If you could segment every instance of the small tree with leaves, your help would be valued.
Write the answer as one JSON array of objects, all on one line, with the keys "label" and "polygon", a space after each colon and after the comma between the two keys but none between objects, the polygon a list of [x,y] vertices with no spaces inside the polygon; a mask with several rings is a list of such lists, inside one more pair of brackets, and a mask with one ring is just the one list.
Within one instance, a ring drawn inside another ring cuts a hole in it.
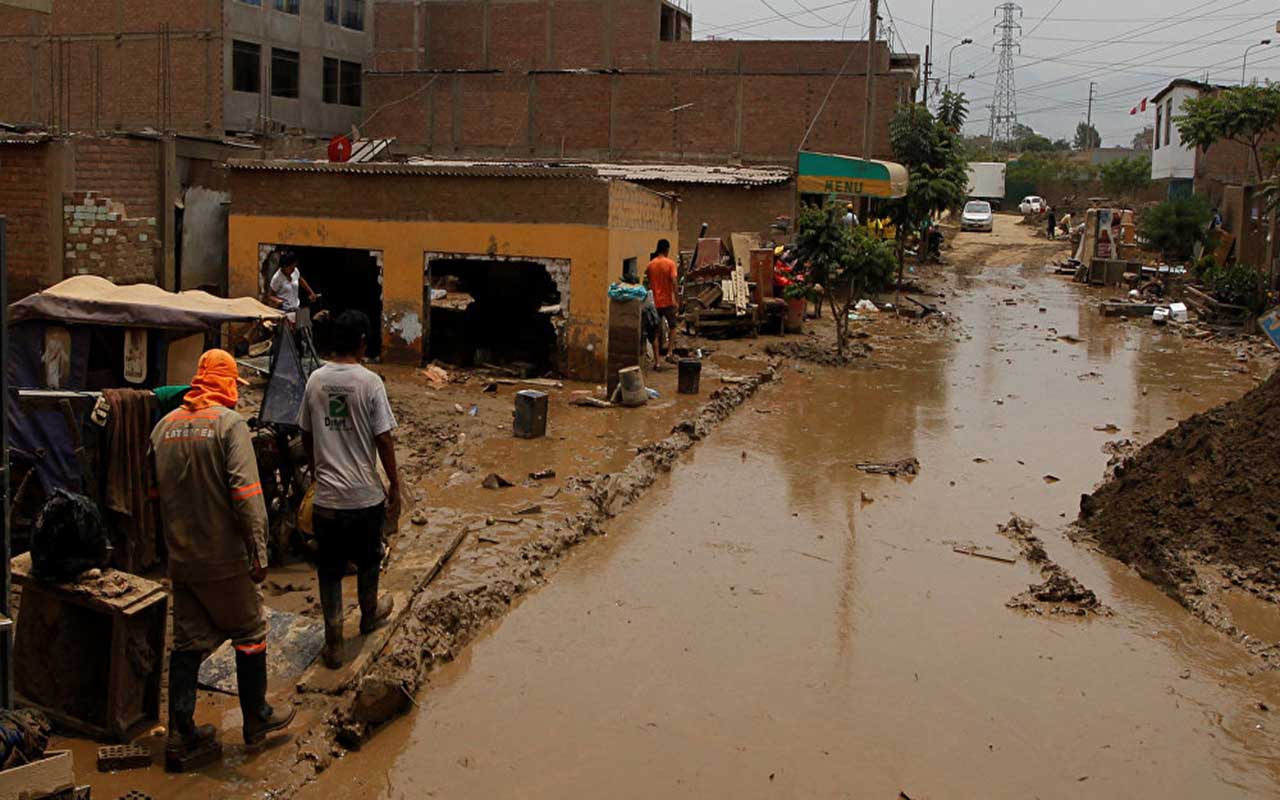
[{"label": "small tree with leaves", "polygon": [[937,118],[921,105],[902,106],[890,122],[890,138],[895,160],[908,168],[909,180],[906,196],[886,202],[885,208],[897,227],[899,281],[903,270],[906,238],[909,233],[919,233],[921,238],[920,257],[923,263],[928,249],[924,242],[933,217],[943,212],[960,208],[965,201],[968,183],[968,165],[960,130],[967,116],[967,105],[962,94],[943,92]]},{"label": "small tree with leaves", "polygon": [[809,206],[802,209],[798,219],[796,245],[799,262],[807,265],[805,280],[810,284],[821,283],[835,321],[838,356],[844,358],[849,336],[849,315],[858,301],[873,293],[884,290],[891,284],[895,265],[894,252],[888,244],[870,236],[861,228],[851,229],[844,224],[842,211],[835,203],[822,207]]},{"label": "small tree with leaves", "polygon": [[1074,149],[1083,151],[1095,149],[1100,147],[1102,142],[1101,137],[1095,126],[1082,120],[1077,126],[1074,141]]},{"label": "small tree with leaves", "polygon": [[1208,229],[1212,216],[1212,211],[1203,196],[1195,196],[1170,200],[1154,207],[1141,215],[1138,226],[1138,235],[1159,249],[1164,259],[1175,262],[1186,262],[1191,259],[1195,246],[1206,241]]},{"label": "small tree with leaves", "polygon": [[1103,165],[1100,171],[1101,182],[1104,192],[1125,202],[1132,206],[1136,196],[1151,185],[1151,161],[1149,156],[1138,156],[1140,157],[1118,159]]}]

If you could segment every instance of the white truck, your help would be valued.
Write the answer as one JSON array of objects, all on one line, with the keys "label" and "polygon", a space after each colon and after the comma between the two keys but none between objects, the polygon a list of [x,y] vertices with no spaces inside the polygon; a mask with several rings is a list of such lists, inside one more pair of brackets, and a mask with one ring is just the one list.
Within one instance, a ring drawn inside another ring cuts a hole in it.
[{"label": "white truck", "polygon": [[1006,173],[1006,164],[1002,162],[969,162],[968,167],[968,178],[967,199],[973,199],[988,201],[994,209],[1000,210],[1005,195]]}]

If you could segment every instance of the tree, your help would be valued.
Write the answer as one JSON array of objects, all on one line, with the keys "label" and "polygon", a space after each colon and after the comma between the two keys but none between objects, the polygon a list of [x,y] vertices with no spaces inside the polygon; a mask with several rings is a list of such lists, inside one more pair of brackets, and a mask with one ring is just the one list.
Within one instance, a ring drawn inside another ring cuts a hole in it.
[{"label": "tree", "polygon": [[1067,151],[1071,149],[1071,144],[1064,138],[1060,138],[1053,141],[1053,150],[1058,151]]},{"label": "tree", "polygon": [[1100,174],[1103,190],[1108,195],[1132,203],[1140,192],[1147,188],[1151,182],[1151,160],[1148,155],[1139,157],[1118,159],[1103,165],[1100,170]]},{"label": "tree", "polygon": [[1054,150],[1054,145],[1052,141],[1046,137],[1039,134],[1033,134],[1018,141],[1022,152],[1050,152]]},{"label": "tree", "polygon": [[1166,260],[1176,262],[1187,262],[1191,258],[1196,244],[1204,243],[1207,239],[1208,227],[1212,217],[1212,211],[1203,196],[1195,195],[1167,201],[1156,206],[1141,215],[1138,227],[1139,235],[1157,248]]},{"label": "tree", "polygon": [[1088,150],[1095,149],[1101,146],[1101,137],[1096,128],[1092,124],[1082,121],[1077,126],[1074,141],[1074,148],[1077,150]]},{"label": "tree", "polygon": [[1250,149],[1251,165],[1258,183],[1263,183],[1266,177],[1262,152],[1264,139],[1274,132],[1280,122],[1280,85],[1273,84],[1230,87],[1197,97],[1187,99],[1183,105],[1183,115],[1175,119],[1182,141],[1186,144],[1207,150],[1220,141],[1234,141]]},{"label": "tree", "polygon": [[887,243],[873,238],[862,228],[850,229],[844,222],[842,209],[836,204],[829,204],[824,207],[807,206],[801,210],[798,218],[796,242],[798,262],[809,266],[804,281],[810,286],[819,283],[823,285],[836,325],[838,356],[843,359],[848,340],[849,316],[856,303],[870,294],[886,289],[891,284],[895,263],[893,250]]},{"label": "tree", "polygon": [[1154,137],[1154,127],[1149,124],[1135,134],[1131,142],[1131,148],[1135,150],[1150,151],[1153,149]]},{"label": "tree", "polygon": [[[901,106],[890,123],[890,139],[895,159],[909,169],[909,182],[906,196],[886,202],[885,207],[896,226],[899,264],[899,283],[904,264],[905,240],[909,232],[919,233],[924,241],[934,215],[961,207],[966,199],[968,176],[967,160],[959,133],[967,114],[967,105],[962,95],[947,91],[941,97],[937,119],[921,105]],[[923,262],[929,248],[922,246],[919,251]]]}]

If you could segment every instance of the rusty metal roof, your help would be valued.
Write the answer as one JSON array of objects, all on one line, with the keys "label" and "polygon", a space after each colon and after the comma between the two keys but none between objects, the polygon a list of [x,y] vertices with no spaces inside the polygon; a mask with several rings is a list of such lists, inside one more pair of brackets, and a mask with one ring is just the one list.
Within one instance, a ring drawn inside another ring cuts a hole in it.
[{"label": "rusty metal roof", "polygon": [[638,182],[656,182],[750,186],[762,186],[786,183],[794,177],[794,170],[785,166],[741,166],[653,163],[526,161],[447,160],[422,158],[412,158],[409,163],[434,165],[438,167],[454,166],[469,167],[480,165],[500,165],[515,168],[588,168],[603,177]]},{"label": "rusty metal roof", "polygon": [[418,160],[404,163],[389,162],[335,163],[324,161],[276,159],[265,160],[249,159],[232,159],[227,162],[229,169],[250,171],[348,174],[444,177],[478,177],[596,179],[600,178],[596,171],[586,166],[511,164],[499,162],[442,162]]}]

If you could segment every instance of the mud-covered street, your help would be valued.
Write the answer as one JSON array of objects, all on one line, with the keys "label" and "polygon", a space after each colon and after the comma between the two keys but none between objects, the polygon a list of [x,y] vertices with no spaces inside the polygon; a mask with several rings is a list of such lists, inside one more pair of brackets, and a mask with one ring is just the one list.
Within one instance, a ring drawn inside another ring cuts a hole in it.
[{"label": "mud-covered street", "polygon": [[[911,326],[886,318],[861,323],[873,346],[869,357],[844,370],[791,362],[704,439],[688,449],[628,508],[568,552],[546,581],[428,678],[408,712],[329,765],[297,797],[990,797],[1274,797],[1280,790],[1280,746],[1275,737],[1280,675],[1245,647],[1199,620],[1128,567],[1068,538],[1083,495],[1099,485],[1120,440],[1149,441],[1178,421],[1244,393],[1264,377],[1270,361],[1237,362],[1233,349],[1098,314],[1099,294],[1043,269],[1061,251],[1000,216],[995,235],[964,234],[944,266],[917,277],[942,290],[952,326]],[[431,592],[474,591],[489,563],[474,553],[447,566]],[[1275,639],[1274,612],[1243,594],[1225,599],[1241,629]],[[1027,587],[1044,583],[1051,570],[1097,598],[1039,597]],[[861,472],[856,464],[918,459],[918,476]],[[510,467],[517,476],[537,466],[524,457]],[[426,483],[426,497],[439,497],[442,487]],[[1036,525],[1009,525],[1014,514]]]}]

